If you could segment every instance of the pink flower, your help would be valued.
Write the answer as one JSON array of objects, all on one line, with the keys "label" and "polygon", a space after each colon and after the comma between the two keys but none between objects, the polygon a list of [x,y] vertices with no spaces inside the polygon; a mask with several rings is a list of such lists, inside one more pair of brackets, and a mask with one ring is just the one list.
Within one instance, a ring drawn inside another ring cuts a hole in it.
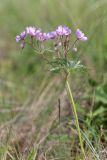
[{"label": "pink flower", "polygon": [[52,32],[47,33],[47,35],[49,39],[53,39],[57,37],[57,35],[56,31],[52,31]]},{"label": "pink flower", "polygon": [[35,36],[36,34],[36,28],[34,27],[27,27],[26,29],[26,33],[31,36]]},{"label": "pink flower", "polygon": [[87,41],[88,39],[83,32],[79,29],[77,29],[76,34],[78,40],[83,41]]},{"label": "pink flower", "polygon": [[45,33],[41,32],[42,31],[38,29],[36,32],[36,38],[40,41],[44,41],[48,40],[48,38],[47,33],[43,32]]},{"label": "pink flower", "polygon": [[71,34],[71,29],[70,29],[66,26],[61,26],[61,25],[56,29],[56,33],[60,36],[67,36]]},{"label": "pink flower", "polygon": [[18,42],[24,40],[26,36],[26,32],[24,30],[21,34],[16,36],[16,42]]}]

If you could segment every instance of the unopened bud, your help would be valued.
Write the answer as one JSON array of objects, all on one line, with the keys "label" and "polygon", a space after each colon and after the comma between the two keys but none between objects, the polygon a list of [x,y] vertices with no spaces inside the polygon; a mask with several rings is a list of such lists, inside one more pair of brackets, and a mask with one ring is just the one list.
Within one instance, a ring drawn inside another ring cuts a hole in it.
[{"label": "unopened bud", "polygon": [[77,48],[75,46],[72,50],[75,52],[77,52]]}]

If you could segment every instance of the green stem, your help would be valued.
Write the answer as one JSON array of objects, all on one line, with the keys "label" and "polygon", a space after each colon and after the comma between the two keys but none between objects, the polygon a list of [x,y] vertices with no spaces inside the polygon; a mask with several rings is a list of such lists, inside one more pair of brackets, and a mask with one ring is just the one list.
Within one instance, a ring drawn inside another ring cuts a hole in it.
[{"label": "green stem", "polygon": [[83,144],[81,133],[79,124],[78,117],[75,104],[74,101],[72,93],[68,80],[66,80],[67,89],[69,93],[72,105],[75,118],[76,122],[76,125],[78,133],[80,143],[82,154],[83,152],[84,158],[85,159],[86,158],[84,149]]}]

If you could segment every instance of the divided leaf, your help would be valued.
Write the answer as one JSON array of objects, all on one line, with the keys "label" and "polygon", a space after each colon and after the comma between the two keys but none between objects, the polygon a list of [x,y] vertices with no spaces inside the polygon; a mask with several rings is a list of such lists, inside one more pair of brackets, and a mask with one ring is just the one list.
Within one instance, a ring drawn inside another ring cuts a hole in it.
[{"label": "divided leaf", "polygon": [[49,70],[52,72],[58,71],[58,72],[63,69],[65,70],[69,70],[70,71],[72,69],[77,69],[85,67],[81,64],[80,65],[80,61],[67,61],[66,59],[56,58],[58,59],[54,59],[48,63],[53,67]]}]

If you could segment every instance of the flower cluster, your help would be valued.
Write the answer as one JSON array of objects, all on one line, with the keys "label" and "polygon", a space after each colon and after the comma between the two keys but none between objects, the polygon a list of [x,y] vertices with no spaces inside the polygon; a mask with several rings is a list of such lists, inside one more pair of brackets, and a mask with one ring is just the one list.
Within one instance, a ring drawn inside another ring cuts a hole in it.
[{"label": "flower cluster", "polygon": [[[64,26],[60,25],[55,31],[47,32],[49,33],[44,32],[40,29],[33,27],[29,26],[31,27],[26,27],[26,28],[21,34],[16,36],[16,42],[22,41],[21,46],[23,49],[26,43],[26,37],[29,36],[30,36],[32,40],[34,37],[37,41],[42,42],[49,40],[54,40],[55,47],[57,50],[57,47],[62,46],[63,46],[65,55],[66,56],[68,49],[69,51],[70,45],[70,37],[72,33],[71,29],[66,26]],[[87,41],[87,38],[83,32],[79,29],[77,29],[76,34],[76,40],[72,46],[73,50],[74,51],[76,52],[77,51],[76,44],[77,41]],[[31,42],[32,44],[32,41]]]}]

